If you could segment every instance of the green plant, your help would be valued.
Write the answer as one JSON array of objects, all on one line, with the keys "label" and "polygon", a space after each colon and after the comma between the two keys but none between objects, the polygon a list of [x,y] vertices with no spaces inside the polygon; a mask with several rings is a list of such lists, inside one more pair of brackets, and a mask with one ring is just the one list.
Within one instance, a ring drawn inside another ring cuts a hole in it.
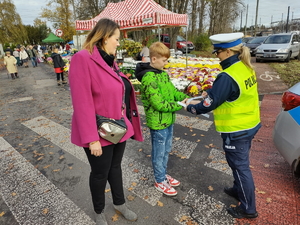
[{"label": "green plant", "polygon": [[208,34],[201,34],[198,36],[194,37],[193,43],[194,43],[196,49],[199,50],[205,51],[206,50],[210,47],[211,47],[211,40],[210,42]]},{"label": "green plant", "polygon": [[132,84],[134,88],[135,91],[139,91],[140,89],[141,84]]},{"label": "green plant", "polygon": [[120,45],[117,50],[126,50],[126,52],[125,54],[129,57],[136,57],[136,55],[140,52],[142,48],[142,44],[129,39],[124,39],[120,41]]}]

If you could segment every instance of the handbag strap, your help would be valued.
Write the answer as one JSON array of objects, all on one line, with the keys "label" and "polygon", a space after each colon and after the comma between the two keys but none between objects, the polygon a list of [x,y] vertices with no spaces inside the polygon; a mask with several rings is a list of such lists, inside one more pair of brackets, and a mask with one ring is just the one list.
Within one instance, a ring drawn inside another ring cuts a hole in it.
[{"label": "handbag strap", "polygon": [[124,115],[124,111],[126,107],[125,100],[125,85],[122,79],[122,78],[119,73],[120,71],[121,70],[117,70],[114,65],[113,68],[113,69],[119,77],[122,83],[124,89],[122,99],[122,116]]}]

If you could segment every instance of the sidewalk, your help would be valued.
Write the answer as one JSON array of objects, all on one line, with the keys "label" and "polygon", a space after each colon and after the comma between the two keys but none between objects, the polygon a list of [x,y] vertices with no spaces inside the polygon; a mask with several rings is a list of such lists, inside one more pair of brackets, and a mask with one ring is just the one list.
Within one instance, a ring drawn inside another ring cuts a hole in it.
[{"label": "sidewalk", "polygon": [[251,165],[256,188],[256,192],[257,210],[259,214],[258,218],[252,220],[246,219],[237,219],[235,224],[242,225],[248,224],[263,225],[274,224],[283,225],[281,224],[295,225],[300,224],[300,179],[293,176],[289,165],[275,148],[272,138],[272,133],[276,117],[281,109],[281,95],[265,95],[261,105],[261,117],[262,127],[255,137],[250,155]]}]

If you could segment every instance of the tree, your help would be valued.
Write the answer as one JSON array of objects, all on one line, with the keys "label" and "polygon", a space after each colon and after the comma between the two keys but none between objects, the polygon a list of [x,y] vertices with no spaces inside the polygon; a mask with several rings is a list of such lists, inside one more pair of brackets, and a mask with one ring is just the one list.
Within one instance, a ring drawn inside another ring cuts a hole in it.
[{"label": "tree", "polygon": [[49,28],[47,27],[46,22],[44,22],[38,19],[37,18],[34,22],[34,26],[28,25],[25,26],[25,28],[27,31],[28,35],[29,43],[34,44],[39,44],[43,42],[41,41],[47,37],[49,32]]},{"label": "tree", "polygon": [[27,33],[22,23],[20,15],[16,12],[16,8],[14,4],[13,4],[11,0],[0,0],[0,42],[5,43],[3,42],[16,43],[26,43],[27,39]]},{"label": "tree", "polygon": [[62,38],[67,41],[73,40],[73,35],[75,35],[75,29],[74,18],[72,17],[71,4],[71,0],[48,0],[48,3],[46,4],[47,8],[43,8],[42,11],[41,17],[44,18],[53,23],[53,28],[56,29],[60,29],[64,32]]}]

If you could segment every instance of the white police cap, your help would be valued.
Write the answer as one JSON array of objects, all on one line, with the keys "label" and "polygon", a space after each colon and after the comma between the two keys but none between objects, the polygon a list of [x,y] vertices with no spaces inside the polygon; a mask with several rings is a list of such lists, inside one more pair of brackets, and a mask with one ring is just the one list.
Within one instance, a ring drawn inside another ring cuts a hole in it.
[{"label": "white police cap", "polygon": [[235,33],[226,33],[213,35],[209,37],[209,38],[214,46],[214,50],[213,53],[219,50],[219,49],[223,49],[232,47],[238,45],[242,43],[242,39],[241,39],[244,35],[243,33],[239,32]]}]

